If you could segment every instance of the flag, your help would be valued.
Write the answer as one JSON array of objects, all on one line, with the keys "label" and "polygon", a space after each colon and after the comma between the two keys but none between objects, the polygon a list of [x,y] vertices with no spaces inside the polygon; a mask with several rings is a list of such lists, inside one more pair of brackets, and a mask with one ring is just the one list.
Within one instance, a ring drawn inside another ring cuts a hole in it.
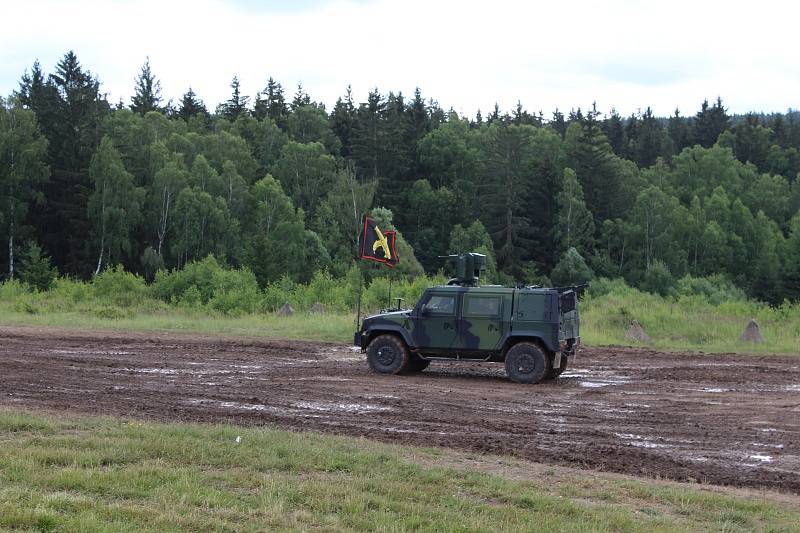
[{"label": "flag", "polygon": [[392,230],[382,231],[373,220],[365,216],[363,218],[363,226],[360,238],[360,258],[374,261],[386,264],[391,267],[396,266],[399,262],[396,250],[396,232]]}]

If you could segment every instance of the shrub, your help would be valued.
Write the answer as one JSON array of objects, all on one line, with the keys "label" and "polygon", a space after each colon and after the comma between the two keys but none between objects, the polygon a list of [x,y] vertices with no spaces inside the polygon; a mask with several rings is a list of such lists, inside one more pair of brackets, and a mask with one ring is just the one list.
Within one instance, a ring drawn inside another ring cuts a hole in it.
[{"label": "shrub", "polygon": [[0,300],[5,301],[11,301],[15,300],[27,292],[26,288],[18,279],[10,279],[12,280],[7,280],[0,285]]},{"label": "shrub", "polygon": [[729,280],[725,276],[717,274],[712,276],[704,277],[693,277],[688,275],[678,280],[676,289],[678,296],[703,296],[710,304],[717,305],[726,301],[742,301],[746,299],[744,291]]},{"label": "shrub", "polygon": [[31,242],[20,257],[20,277],[23,282],[27,284],[33,289],[37,291],[48,291],[59,273],[56,268],[52,266],[50,257],[46,254],[36,242]]},{"label": "shrub", "polygon": [[204,260],[188,263],[183,270],[160,271],[156,273],[153,291],[156,297],[167,302],[180,302],[183,295],[190,287],[194,287],[199,291],[202,303],[208,303],[213,296],[216,280],[215,276],[224,270],[213,255],[209,255]]},{"label": "shrub", "polygon": [[139,304],[145,299],[147,289],[144,279],[132,273],[126,272],[121,265],[117,265],[102,272],[95,277],[92,283],[96,297],[101,300],[125,307]]},{"label": "shrub", "polygon": [[665,263],[660,260],[654,260],[650,265],[645,274],[641,284],[641,288],[646,291],[663,296],[669,295],[673,293],[675,288],[675,281],[669,269]]},{"label": "shrub", "polygon": [[261,295],[255,275],[248,269],[244,268],[237,270],[220,270],[214,274],[214,287],[212,295],[208,303],[211,308],[226,314],[237,315],[255,312],[258,308],[261,299]]},{"label": "shrub", "polygon": [[288,301],[295,307],[296,302],[293,302],[294,298],[294,291],[296,284],[288,275],[283,275],[278,281],[271,283],[265,288],[262,299],[262,308],[267,311],[272,312],[276,311]]},{"label": "shrub", "polygon": [[564,254],[551,273],[552,282],[558,286],[576,285],[588,282],[594,277],[593,273],[577,250],[571,246]]}]

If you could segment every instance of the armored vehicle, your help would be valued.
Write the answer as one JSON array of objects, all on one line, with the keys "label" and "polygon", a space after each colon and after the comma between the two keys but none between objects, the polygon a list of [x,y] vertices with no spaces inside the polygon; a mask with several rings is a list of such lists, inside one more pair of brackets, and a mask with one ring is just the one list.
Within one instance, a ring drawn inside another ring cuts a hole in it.
[{"label": "armored vehicle", "polygon": [[366,353],[370,368],[375,372],[392,374],[418,372],[426,369],[432,360],[447,360],[504,362],[507,375],[518,383],[535,383],[557,377],[564,371],[580,342],[578,300],[579,287],[544,288],[536,286],[512,287],[478,285],[485,262],[485,255],[473,253],[450,257],[456,261],[456,275],[447,285],[428,288],[412,309],[397,309],[366,317],[353,341]]}]

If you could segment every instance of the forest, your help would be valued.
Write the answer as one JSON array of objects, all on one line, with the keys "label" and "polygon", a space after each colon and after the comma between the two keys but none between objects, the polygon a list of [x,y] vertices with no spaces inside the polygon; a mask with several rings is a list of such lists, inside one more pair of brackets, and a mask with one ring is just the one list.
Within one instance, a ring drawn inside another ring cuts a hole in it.
[{"label": "forest", "polygon": [[[590,105],[552,113],[530,112],[520,103],[512,110],[493,109],[467,117],[446,109],[417,89],[412,96],[372,89],[366,102],[355,102],[348,87],[330,110],[299,86],[292,92],[270,77],[257,95],[243,95],[237,77],[230,82],[231,97],[211,111],[190,87],[178,102],[164,101],[159,80],[146,61],[136,77],[132,101],[110,103],[95,75],[68,51],[49,74],[35,61],[8,99],[0,99],[0,280],[19,279],[43,290],[54,275],[86,280],[117,264],[152,281],[160,270],[179,270],[210,255],[228,267],[248,269],[262,288],[282,279],[306,283],[323,270],[337,280],[354,268],[360,216],[367,212],[383,226],[398,230],[399,266],[390,275],[406,279],[437,273],[445,265],[439,255],[475,250],[488,255],[491,282],[556,284],[615,277],[649,292],[669,294],[681,278],[705,278],[738,286],[750,297],[774,304],[800,300],[800,112],[729,114],[721,99],[701,102],[698,111],[658,118],[649,107],[628,117]],[[367,269],[370,277],[390,276],[388,269],[376,265]]]}]

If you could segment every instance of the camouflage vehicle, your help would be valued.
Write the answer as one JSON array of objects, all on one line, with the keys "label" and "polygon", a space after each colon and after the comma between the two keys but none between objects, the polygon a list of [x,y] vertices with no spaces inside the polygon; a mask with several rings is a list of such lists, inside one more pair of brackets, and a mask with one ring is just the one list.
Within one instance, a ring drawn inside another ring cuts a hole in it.
[{"label": "camouflage vehicle", "polygon": [[450,360],[504,362],[507,374],[512,380],[521,383],[535,383],[557,377],[564,371],[580,342],[577,292],[581,287],[562,288],[478,286],[479,276],[485,262],[485,255],[470,253],[456,257],[457,275],[445,286],[431,287],[425,291],[413,309],[390,310],[365,318],[353,341],[366,353],[369,365],[375,372],[392,374],[423,371],[433,360]]}]

